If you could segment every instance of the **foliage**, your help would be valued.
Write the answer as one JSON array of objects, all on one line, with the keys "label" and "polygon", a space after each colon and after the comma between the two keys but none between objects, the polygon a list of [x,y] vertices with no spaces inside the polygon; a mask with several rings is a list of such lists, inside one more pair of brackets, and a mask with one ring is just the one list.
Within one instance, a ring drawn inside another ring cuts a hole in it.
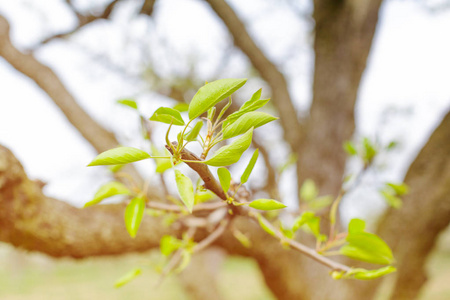
[{"label": "foliage", "polygon": [[[380,277],[396,270],[391,265],[394,261],[391,251],[386,243],[374,234],[365,231],[365,222],[354,218],[349,225],[348,232],[337,232],[335,225],[340,201],[347,190],[343,188],[341,193],[333,200],[332,195],[321,195],[313,180],[306,180],[300,190],[300,199],[305,203],[292,226],[278,228],[273,224],[282,220],[282,213],[278,212],[287,206],[276,200],[263,198],[251,200],[241,194],[258,159],[259,151],[255,150],[237,184],[233,182],[232,175],[226,167],[239,162],[243,154],[251,145],[254,130],[277,119],[269,114],[257,111],[267,103],[269,99],[261,100],[261,90],[256,91],[236,112],[225,115],[232,102],[231,95],[246,83],[246,79],[222,79],[206,84],[200,88],[188,106],[182,106],[173,108],[159,107],[148,120],[168,124],[164,145],[167,151],[159,150],[161,146],[151,145],[152,155],[142,150],[130,147],[121,147],[102,152],[88,166],[107,165],[121,165],[147,159],[154,159],[156,164],[156,173],[163,173],[172,169],[180,200],[171,195],[165,196],[177,205],[169,211],[163,206],[159,206],[148,198],[148,192],[136,186],[130,188],[119,182],[113,182],[103,185],[86,206],[94,205],[109,197],[116,195],[124,195],[130,199],[125,211],[125,225],[131,237],[136,238],[143,217],[161,217],[168,226],[178,221],[183,222],[183,217],[196,212],[200,207],[210,215],[205,219],[214,229],[209,236],[197,244],[193,240],[196,228],[184,223],[186,229],[180,236],[165,235],[160,242],[161,253],[167,257],[166,265],[160,269],[163,277],[172,272],[181,270],[189,263],[191,255],[209,245],[223,233],[235,215],[247,216],[258,222],[262,229],[280,241],[283,246],[308,254],[321,263],[331,268],[331,276],[336,279],[349,278],[365,280]],[[359,146],[347,141],[343,146],[349,155],[359,157],[363,162],[364,170],[368,169],[375,159],[378,152],[377,147],[366,137]],[[333,261],[326,256],[341,255],[367,262],[387,265],[377,270],[354,269]],[[407,193],[408,189],[405,185],[388,183],[381,192],[393,206],[399,207],[397,197]],[[296,239],[299,229],[313,235],[317,240],[316,249],[305,250],[306,246],[299,244]],[[330,231],[325,233],[321,229],[321,216],[316,211],[329,207]],[[199,175],[196,186],[179,168],[185,163]],[[234,229],[233,234],[244,247],[251,247],[251,237]],[[116,286],[121,286],[140,274],[142,269],[135,269],[117,281]],[[197,156],[188,150],[187,145],[198,142],[203,152]],[[118,102],[139,112],[136,101],[125,99]],[[172,142],[169,137],[173,126],[182,126],[177,135],[177,142]],[[229,97],[228,102],[218,114],[216,104]],[[223,207],[228,208],[226,213],[218,220],[212,221]],[[218,182],[210,172],[208,166],[218,167],[217,174]],[[204,207],[208,202],[221,204],[209,210]],[[183,118],[187,111],[188,121]],[[235,138],[225,144],[230,138]]]}]

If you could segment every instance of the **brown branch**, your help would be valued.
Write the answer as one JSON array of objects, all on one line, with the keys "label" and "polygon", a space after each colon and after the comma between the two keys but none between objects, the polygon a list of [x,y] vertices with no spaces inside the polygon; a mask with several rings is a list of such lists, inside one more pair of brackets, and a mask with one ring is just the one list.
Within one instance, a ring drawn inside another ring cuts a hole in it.
[{"label": "brown branch", "polygon": [[284,131],[285,140],[288,142],[292,149],[296,149],[299,143],[301,126],[296,111],[289,93],[286,80],[282,73],[277,68],[264,54],[251,37],[247,31],[243,23],[229,5],[223,0],[206,0],[225,25],[234,39],[235,44],[248,58],[255,68],[272,89],[273,102],[278,110],[280,117],[280,121]]},{"label": "brown branch", "polygon": [[[220,185],[215,179],[215,178],[209,169],[207,165],[200,163],[185,162],[186,164],[196,172],[200,176],[204,183],[204,188],[208,189],[214,193],[223,200],[228,199],[224,192]],[[201,161],[201,159],[191,152],[185,148],[181,151],[181,156],[182,160]],[[173,150],[166,145],[169,152],[173,154]],[[178,144],[174,141],[173,144],[175,146]]]},{"label": "brown branch", "polygon": [[120,0],[115,0],[108,4],[101,15],[85,15],[78,13],[70,1],[66,1],[69,6],[78,19],[79,24],[74,28],[66,32],[57,34],[52,36],[48,37],[39,43],[42,45],[46,44],[55,39],[64,38],[69,36],[75,33],[85,26],[97,20],[103,19],[108,19],[110,16],[115,6]]},{"label": "brown branch", "polygon": [[280,197],[279,193],[278,192],[277,173],[274,167],[271,165],[269,153],[265,146],[260,142],[258,140],[255,136],[252,141],[254,147],[259,149],[259,151],[263,157],[267,172],[267,180],[264,188],[272,199],[279,199]]},{"label": "brown branch", "polygon": [[[179,206],[173,204],[169,204],[157,202],[148,202],[146,206],[149,208],[167,211],[174,212],[182,212],[184,209]],[[193,208],[193,212],[202,211],[211,211],[215,210],[219,208],[225,207],[228,205],[224,202],[206,202],[208,203],[203,203],[195,205]]]},{"label": "brown branch", "polygon": [[[18,71],[32,80],[41,88],[58,107],[74,127],[95,149],[99,153],[118,146],[119,144],[113,133],[109,132],[93,119],[86,112],[76,101],[56,74],[47,66],[38,61],[34,56],[20,52],[11,42],[9,35],[9,25],[6,19],[0,16],[0,57],[2,57]],[[132,165],[126,167],[126,171],[131,174],[135,182],[139,184],[143,184],[143,179]]]}]

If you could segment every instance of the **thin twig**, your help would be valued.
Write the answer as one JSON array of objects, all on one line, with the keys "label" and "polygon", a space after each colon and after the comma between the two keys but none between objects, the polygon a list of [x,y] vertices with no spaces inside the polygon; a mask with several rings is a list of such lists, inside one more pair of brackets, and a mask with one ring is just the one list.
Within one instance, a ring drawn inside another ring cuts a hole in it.
[{"label": "thin twig", "polygon": [[198,252],[204,249],[210,245],[216,240],[223,234],[230,223],[230,217],[224,219],[219,225],[209,236],[204,239],[193,248],[193,252]]},{"label": "thin twig", "polygon": [[[167,211],[176,212],[182,212],[184,209],[181,207],[176,205],[157,202],[148,202],[147,204],[147,208],[149,208]],[[227,206],[227,202],[210,202],[208,203],[204,203],[198,204],[193,207],[193,212],[202,211],[212,211]]]}]

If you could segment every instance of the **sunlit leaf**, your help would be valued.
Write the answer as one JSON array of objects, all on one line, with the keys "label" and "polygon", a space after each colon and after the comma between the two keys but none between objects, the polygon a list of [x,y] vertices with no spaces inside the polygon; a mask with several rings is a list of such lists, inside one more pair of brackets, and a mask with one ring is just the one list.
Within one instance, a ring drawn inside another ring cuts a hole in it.
[{"label": "sunlit leaf", "polygon": [[193,185],[191,179],[184,175],[178,170],[175,170],[175,176],[178,192],[180,197],[182,201],[190,212],[192,213],[192,209],[194,205],[195,200],[194,193]]},{"label": "sunlit leaf", "polygon": [[94,205],[109,197],[111,197],[115,195],[130,195],[131,191],[123,184],[118,182],[110,182],[101,186],[94,196],[94,198],[90,201],[85,204],[84,207],[86,207]]},{"label": "sunlit leaf", "polygon": [[256,149],[253,154],[244,172],[241,177],[241,184],[243,184],[247,182],[250,175],[255,165],[258,158],[259,152],[259,151],[260,150]]},{"label": "sunlit leaf", "polygon": [[313,180],[309,179],[308,179],[304,181],[300,190],[300,198],[303,200],[308,202],[313,200],[317,197],[319,192]]},{"label": "sunlit leaf", "polygon": [[270,226],[271,226],[266,219],[264,219],[261,215],[257,215],[258,221],[262,229],[271,235],[274,236],[276,235],[274,231]]},{"label": "sunlit leaf", "polygon": [[246,248],[250,248],[251,246],[251,242],[249,238],[243,233],[237,229],[233,231],[233,236]]},{"label": "sunlit leaf", "polygon": [[245,150],[247,150],[251,143],[253,131],[253,129],[250,129],[243,135],[234,141],[232,143],[217,150],[213,156],[209,159],[204,162],[208,165],[215,166],[227,166],[236,163],[240,158]]},{"label": "sunlit leaf", "polygon": [[118,288],[128,283],[134,279],[141,274],[141,269],[139,268],[135,268],[127,273],[116,281],[114,285],[115,285],[116,288]]},{"label": "sunlit leaf", "polygon": [[159,107],[150,118],[151,121],[156,121],[168,124],[178,125],[180,126],[185,125],[185,123],[181,116],[180,112],[172,108],[166,107]]},{"label": "sunlit leaf", "polygon": [[256,199],[249,204],[250,207],[261,210],[274,210],[281,209],[287,207],[287,206],[280,202],[272,199]]},{"label": "sunlit leaf", "polygon": [[237,136],[246,132],[251,128],[256,128],[266,124],[279,118],[277,118],[270,115],[266,113],[260,112],[250,112],[243,115],[232,124],[224,129],[223,134],[223,139],[227,139],[232,137]]},{"label": "sunlit leaf", "polygon": [[403,204],[403,201],[398,197],[394,195],[389,191],[385,190],[381,190],[380,192],[383,197],[389,206],[390,206],[397,209],[401,208]]},{"label": "sunlit leaf", "polygon": [[146,152],[136,148],[130,147],[120,147],[108,150],[100,154],[90,162],[88,166],[109,165],[125,164],[138,161],[145,159],[150,158],[150,155]]},{"label": "sunlit leaf", "polygon": [[160,243],[160,250],[163,255],[168,256],[174,251],[178,249],[183,246],[183,242],[175,237],[170,235],[166,235],[161,238]]},{"label": "sunlit leaf", "polygon": [[356,147],[353,142],[349,141],[345,141],[343,147],[344,149],[350,156],[354,156],[358,154]]},{"label": "sunlit leaf", "polygon": [[218,169],[217,172],[221,186],[225,193],[227,193],[229,189],[231,182],[231,175],[228,169],[222,167]]},{"label": "sunlit leaf", "polygon": [[386,185],[390,187],[396,194],[396,195],[401,196],[406,194],[409,193],[409,186],[404,183],[397,184],[391,183],[386,183]]},{"label": "sunlit leaf", "polygon": [[377,150],[374,144],[368,138],[364,138],[362,143],[363,145],[364,152],[363,156],[363,160],[368,164],[372,162],[378,151]]},{"label": "sunlit leaf", "polygon": [[380,238],[374,234],[366,232],[352,232],[347,236],[346,240],[349,244],[343,245],[339,251],[341,254],[354,259],[377,264],[391,264],[393,261],[393,257],[392,252],[387,244]]},{"label": "sunlit leaf", "polygon": [[232,94],[237,90],[244,85],[247,79],[221,79],[206,84],[197,91],[189,105],[188,115],[191,120],[199,116],[210,108],[214,106],[219,102]]},{"label": "sunlit leaf", "polygon": [[173,106],[173,110],[174,109],[180,112],[187,112],[189,107],[189,104],[185,103],[177,103],[177,104]]},{"label": "sunlit leaf", "polygon": [[138,108],[137,104],[134,100],[130,99],[120,99],[122,100],[118,100],[117,103],[124,105],[137,110]]},{"label": "sunlit leaf", "polygon": [[396,271],[396,268],[392,266],[387,266],[379,269],[373,270],[360,269],[360,268],[356,269],[352,269],[351,271],[346,274],[344,274],[344,278],[352,278],[362,280],[370,280],[378,278]]},{"label": "sunlit leaf", "polygon": [[127,230],[133,239],[136,235],[141,223],[143,216],[145,208],[145,199],[140,197],[137,197],[132,199],[130,203],[127,206],[125,212],[125,223]]},{"label": "sunlit leaf", "polygon": [[202,121],[198,121],[192,129],[186,134],[185,135],[185,140],[190,142],[196,140],[198,135],[199,134],[201,129],[203,125],[203,123]]},{"label": "sunlit leaf", "polygon": [[349,222],[348,231],[351,234],[362,232],[364,231],[365,227],[365,221],[357,218],[354,218]]},{"label": "sunlit leaf", "polygon": [[[316,238],[317,239],[321,241],[325,239],[327,237],[320,233],[320,217],[316,216],[313,212],[307,211],[303,213],[302,213],[294,222],[292,229],[295,233],[299,228],[304,228],[302,229],[306,231],[313,234]],[[306,224],[306,229],[305,227]]]}]

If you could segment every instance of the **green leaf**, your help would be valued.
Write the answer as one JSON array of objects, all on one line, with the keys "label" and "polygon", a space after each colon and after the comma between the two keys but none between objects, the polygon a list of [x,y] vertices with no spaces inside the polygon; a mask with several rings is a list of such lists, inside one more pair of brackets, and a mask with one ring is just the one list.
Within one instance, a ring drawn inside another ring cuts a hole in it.
[{"label": "green leaf", "polygon": [[90,162],[88,166],[110,165],[125,164],[142,160],[150,158],[150,155],[146,152],[136,148],[130,147],[119,147],[112,149],[108,150],[100,154]]},{"label": "green leaf", "polygon": [[182,259],[180,263],[176,269],[173,272],[177,274],[183,271],[189,264],[191,260],[192,256],[192,252],[188,250],[184,249],[181,254],[182,255]]},{"label": "green leaf", "polygon": [[256,149],[253,154],[244,172],[241,177],[241,184],[243,184],[247,182],[250,175],[255,165],[259,155],[259,151],[260,150]]},{"label": "green leaf", "polygon": [[115,195],[129,195],[132,193],[131,192],[126,186],[121,183],[117,182],[110,182],[101,186],[94,196],[94,198],[90,201],[85,204],[84,207],[86,207],[94,205],[102,201],[102,200]]},{"label": "green leaf", "polygon": [[150,118],[151,121],[156,121],[168,124],[174,123],[172,124],[181,126],[185,125],[185,123],[181,116],[180,112],[172,108],[166,107],[159,107]]},{"label": "green leaf", "polygon": [[143,216],[145,208],[145,199],[140,197],[137,197],[132,199],[130,203],[127,206],[125,212],[125,224],[128,231],[131,237],[134,238],[136,235],[141,223]]},{"label": "green leaf", "polygon": [[268,233],[269,234],[273,236],[275,236],[276,235],[274,231],[271,227],[270,223],[260,215],[258,213],[257,218],[259,223],[262,229]]},{"label": "green leaf", "polygon": [[221,79],[208,83],[200,88],[193,98],[189,106],[188,113],[191,120],[199,116],[210,108],[214,106],[222,100],[226,98],[232,94],[246,83],[247,79]]},{"label": "green leaf", "polygon": [[374,270],[356,269],[351,270],[351,271],[346,274],[344,274],[344,278],[352,278],[362,280],[370,280],[378,278],[396,271],[396,268],[392,266],[387,266],[382,268]]},{"label": "green leaf", "polygon": [[163,255],[168,256],[173,252],[183,246],[183,242],[175,237],[170,235],[166,235],[161,238],[160,243],[160,250]]},{"label": "green leaf", "polygon": [[129,99],[120,99],[122,100],[118,100],[117,103],[127,106],[136,110],[138,109],[137,103],[133,100]]},{"label": "green leaf", "polygon": [[246,132],[252,127],[256,128],[266,124],[279,118],[277,118],[270,115],[266,113],[260,112],[250,112],[243,115],[232,124],[224,129],[223,136],[224,140],[232,137],[237,136]]},{"label": "green leaf", "polygon": [[320,233],[320,217],[316,216],[315,216],[314,212],[306,211],[294,221],[294,224],[292,230],[295,232],[300,228],[306,225],[310,232],[311,233],[316,236],[317,239],[321,240],[324,238],[323,237]]},{"label": "green leaf", "polygon": [[208,165],[215,166],[227,166],[236,163],[240,158],[245,150],[247,150],[251,143],[253,131],[253,127],[243,135],[230,144],[219,149],[218,149],[212,157],[204,162]]},{"label": "green leaf", "polygon": [[180,172],[179,170],[175,170],[175,176],[178,192],[180,197],[182,201],[188,209],[190,213],[192,213],[192,209],[194,205],[194,201],[195,201],[193,185],[191,180]]},{"label": "green leaf", "polygon": [[194,197],[195,199],[195,203],[201,203],[206,202],[215,198],[216,196],[214,193],[208,190],[204,191],[198,191],[196,192]]},{"label": "green leaf", "polygon": [[266,99],[264,100],[256,100],[254,101],[250,100],[245,103],[244,104],[239,110],[229,115],[226,119],[223,125],[223,129],[231,125],[232,124],[239,118],[243,115],[250,112],[254,111],[262,107],[270,101],[270,99]]},{"label": "green leaf", "polygon": [[394,208],[398,209],[402,207],[403,203],[403,201],[399,198],[391,193],[391,191],[385,190],[381,190],[380,192],[381,194],[384,198],[388,205]]},{"label": "green leaf", "polygon": [[323,196],[316,198],[308,203],[308,209],[315,210],[319,210],[323,208],[327,207],[332,204],[333,200],[333,199],[330,195],[326,195],[324,196]]},{"label": "green leaf", "polygon": [[217,120],[220,120],[224,114],[228,109],[231,105],[232,104],[232,100],[230,96],[228,103],[223,107],[221,111],[217,117]]},{"label": "green leaf", "polygon": [[281,209],[287,207],[287,206],[282,203],[272,199],[259,199],[252,201],[249,205],[250,207],[261,210],[274,210]]},{"label": "green leaf", "polygon": [[344,150],[351,156],[354,156],[358,154],[356,147],[353,142],[349,141],[345,141],[343,146]]},{"label": "green leaf", "polygon": [[224,190],[225,194],[228,192],[231,182],[231,175],[228,169],[222,167],[218,169],[217,172],[219,179],[221,185],[223,190]]},{"label": "green leaf", "polygon": [[352,232],[347,236],[346,240],[348,243],[340,248],[339,252],[343,255],[354,259],[371,263],[380,264],[391,264],[393,261],[393,257],[392,252],[387,244],[380,238],[374,234],[366,232]]},{"label": "green leaf", "polygon": [[355,218],[350,221],[348,228],[349,233],[352,234],[362,232],[364,232],[365,226],[365,221],[357,218]]},{"label": "green leaf", "polygon": [[406,194],[409,193],[409,186],[404,183],[397,184],[391,183],[386,183],[386,185],[390,187],[394,192],[395,190],[396,195],[401,196]]},{"label": "green leaf", "polygon": [[118,288],[128,283],[134,279],[141,274],[141,269],[139,268],[135,268],[127,273],[116,281],[114,285],[117,289]]},{"label": "green leaf", "polygon": [[125,165],[121,164],[117,165],[112,165],[108,166],[108,170],[112,172],[113,173],[115,173],[122,169]]},{"label": "green leaf", "polygon": [[378,151],[377,150],[374,144],[368,138],[364,138],[363,141],[364,154],[363,157],[364,161],[369,164],[373,161],[374,157],[376,156]]},{"label": "green leaf", "polygon": [[[155,158],[156,168],[156,173],[164,173],[164,172],[172,167],[171,159],[159,158]],[[151,148],[152,150],[152,154],[155,156],[171,156],[170,152],[166,149],[165,148],[161,151],[154,146],[152,144]]]},{"label": "green leaf", "polygon": [[198,121],[192,129],[186,134],[185,135],[185,140],[191,142],[196,140],[198,135],[199,134],[201,129],[203,125],[203,123],[202,121]]},{"label": "green leaf", "polygon": [[186,103],[177,103],[177,104],[173,106],[173,110],[174,109],[180,112],[184,112],[188,111],[189,105]]},{"label": "green leaf", "polygon": [[300,190],[300,198],[306,202],[314,200],[318,195],[319,192],[313,180],[309,179],[308,179],[304,181]]},{"label": "green leaf", "polygon": [[244,234],[240,231],[236,229],[236,230],[233,231],[233,236],[246,248],[251,248],[251,242],[249,238]]}]

